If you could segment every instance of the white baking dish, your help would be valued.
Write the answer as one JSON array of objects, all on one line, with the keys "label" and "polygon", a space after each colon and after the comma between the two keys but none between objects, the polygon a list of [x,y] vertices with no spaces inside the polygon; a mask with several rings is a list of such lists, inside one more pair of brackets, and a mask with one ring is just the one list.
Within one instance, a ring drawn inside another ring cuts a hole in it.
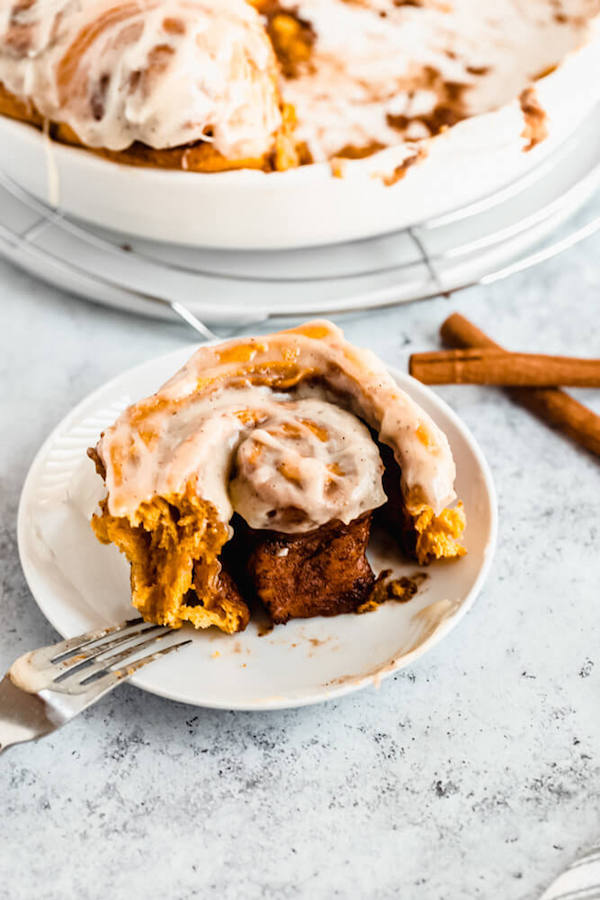
[{"label": "white baking dish", "polygon": [[341,242],[385,233],[440,216],[489,194],[526,174],[570,135],[600,98],[600,21],[591,25],[589,40],[583,48],[568,55],[556,70],[535,83],[536,94],[547,115],[548,137],[529,152],[524,151],[523,116],[518,99],[493,112],[472,117],[427,142],[427,156],[393,186],[385,186],[377,173],[390,170],[404,148],[390,148],[368,159],[349,164],[342,179],[332,176],[329,164],[311,165],[285,172],[265,173],[248,170],[209,174],[132,167],[116,164],[83,150],[52,143],[34,128],[0,117],[0,167],[24,188],[67,214],[115,230],[146,238],[207,247],[258,249],[288,248]]}]

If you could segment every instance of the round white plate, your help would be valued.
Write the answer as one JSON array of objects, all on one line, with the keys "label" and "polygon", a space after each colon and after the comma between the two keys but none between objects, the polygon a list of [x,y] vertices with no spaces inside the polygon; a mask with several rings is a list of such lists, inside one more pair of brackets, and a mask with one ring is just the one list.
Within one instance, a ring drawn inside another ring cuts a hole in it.
[{"label": "round white plate", "polygon": [[[254,621],[244,632],[230,637],[212,629],[201,631],[186,628],[194,643],[146,667],[131,679],[136,686],[167,698],[206,707],[250,710],[295,707],[338,697],[378,681],[414,661],[453,629],[473,603],[489,569],[495,547],[497,524],[495,492],[489,468],[474,438],[449,407],[430,390],[403,373],[389,369],[400,384],[431,415],[448,436],[457,464],[457,491],[467,509],[466,556],[455,563],[435,563],[427,569],[429,577],[414,598],[406,604],[388,603],[369,614],[291,621],[261,637]],[[185,348],[125,372],[90,395],[61,422],[41,448],[26,478],[19,509],[18,538],[21,561],[27,582],[42,612],[64,638],[131,617],[128,564],[114,546],[102,546],[96,539],[88,521],[104,488],[85,452],[125,406],[157,389],[189,356],[194,348]],[[398,573],[414,574],[418,565],[397,560]]]}]

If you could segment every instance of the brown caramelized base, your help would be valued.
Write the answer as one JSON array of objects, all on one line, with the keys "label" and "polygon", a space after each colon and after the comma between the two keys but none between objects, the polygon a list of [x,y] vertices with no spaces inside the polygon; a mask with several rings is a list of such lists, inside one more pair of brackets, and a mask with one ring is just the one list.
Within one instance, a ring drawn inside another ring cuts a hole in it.
[{"label": "brown caramelized base", "polygon": [[376,581],[366,557],[366,550],[370,534],[371,514],[369,513],[346,525],[339,521],[331,522],[310,533],[292,535],[275,532],[254,533],[256,542],[248,563],[248,572],[257,595],[267,609],[275,624],[282,624],[293,618],[305,618],[317,616],[332,616],[355,611],[369,596]]}]

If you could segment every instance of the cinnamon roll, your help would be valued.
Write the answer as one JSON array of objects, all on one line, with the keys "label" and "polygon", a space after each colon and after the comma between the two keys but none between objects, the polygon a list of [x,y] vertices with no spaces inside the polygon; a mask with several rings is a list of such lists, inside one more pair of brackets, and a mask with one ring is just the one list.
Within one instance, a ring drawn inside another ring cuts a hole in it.
[{"label": "cinnamon roll", "polygon": [[6,0],[0,8],[0,113],[41,126],[47,120],[53,138],[95,150],[115,160],[135,164],[212,171],[242,167],[261,168],[284,168],[297,163],[289,133],[293,117],[280,98],[275,54],[254,7],[242,0],[81,0]]},{"label": "cinnamon roll", "polygon": [[346,342],[340,329],[326,321],[313,321],[295,329],[203,347],[158,392],[126,409],[89,452],[106,484],[106,495],[92,524],[100,541],[115,543],[131,562],[132,602],[146,619],[174,626],[190,620],[197,628],[215,625],[228,633],[243,629],[249,620],[248,599],[259,597],[276,623],[298,616],[329,615],[351,611],[366,602],[376,579],[365,556],[373,511],[386,520],[403,547],[421,563],[463,555],[460,539],[466,520],[454,492],[455,467],[448,441],[429,416],[402,391],[377,357]]}]

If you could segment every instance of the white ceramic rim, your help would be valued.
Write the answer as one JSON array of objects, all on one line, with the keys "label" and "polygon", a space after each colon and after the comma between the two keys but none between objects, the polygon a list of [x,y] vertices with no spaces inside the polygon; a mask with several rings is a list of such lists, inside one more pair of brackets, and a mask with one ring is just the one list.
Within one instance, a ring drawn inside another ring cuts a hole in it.
[{"label": "white ceramic rim", "polygon": [[[210,702],[195,703],[172,692],[145,684],[144,670],[130,679],[130,683],[139,688],[166,699],[206,708],[246,711],[262,711],[303,707],[339,698],[379,683],[409,665],[432,648],[456,627],[465,614],[471,609],[489,572],[495,553],[498,531],[498,512],[497,497],[491,471],[483,453],[472,433],[450,406],[427,387],[393,366],[387,365],[387,369],[400,385],[408,383],[416,394],[426,398],[431,405],[451,421],[475,457],[481,474],[483,487],[488,500],[490,521],[489,536],[475,581],[465,595],[458,609],[437,627],[434,633],[420,644],[417,649],[402,656],[391,664],[384,664],[381,670],[334,686],[324,686],[322,694],[288,699],[276,697],[260,703],[235,705]],[[81,410],[123,379],[140,371],[153,361],[165,362],[171,357],[181,356],[181,348],[130,368],[104,383],[85,397],[55,426],[38,451],[28,471],[20,496],[17,519],[17,534],[19,558],[29,590],[43,615],[63,638],[74,637],[61,630],[53,611],[55,605],[44,600],[45,591],[43,578],[39,576],[33,563],[26,557],[23,549],[26,545],[26,508],[30,491],[37,475],[37,470],[43,466],[45,456],[59,434],[73,419],[77,419]],[[206,346],[222,342],[218,340],[201,345]],[[188,348],[191,354],[198,344]]]},{"label": "white ceramic rim", "polygon": [[[300,188],[319,183],[352,184],[352,177],[338,178],[332,174],[330,161],[311,163],[281,171],[266,171],[255,169],[239,169],[216,172],[197,172],[148,166],[138,166],[106,158],[89,148],[48,139],[40,129],[26,122],[0,115],[0,125],[10,141],[12,131],[15,137],[45,152],[45,144],[49,140],[57,163],[68,168],[74,163],[87,166],[89,178],[102,177],[114,167],[122,172],[132,171],[142,187],[153,190],[163,187],[190,187],[193,191],[233,188],[243,194],[245,190],[254,190],[257,186],[276,191],[286,187]],[[423,142],[428,148],[473,127],[474,123],[500,117],[504,113],[519,108],[519,99],[513,99],[495,109],[469,117],[456,123],[450,130],[434,135]],[[492,192],[460,206],[441,211],[432,218],[411,221],[411,227],[419,227],[457,218],[469,215],[471,208],[513,185],[513,180],[501,180]],[[383,149],[362,160],[348,160],[348,175],[357,175],[368,168],[375,168],[378,161],[404,145],[398,144]],[[590,41],[577,50],[567,54],[553,72],[537,80],[534,87],[550,84],[561,74],[566,61],[588,46]],[[532,170],[528,168],[514,177],[515,186],[530,179]],[[600,15],[597,29],[600,53]],[[369,240],[373,235],[349,240]],[[545,140],[538,147],[545,150]],[[378,187],[378,180],[373,178],[373,185]],[[387,172],[389,163],[381,168]],[[250,246],[239,250],[257,248]],[[191,248],[197,245],[190,243]]]},{"label": "white ceramic rim", "polygon": [[[160,287],[156,300],[143,299],[148,286],[145,255],[120,253],[116,259],[119,266],[123,258],[135,265],[135,277],[127,283],[112,269],[92,266],[87,272],[82,268],[79,247],[82,241],[84,253],[96,242],[97,230],[58,218],[14,183],[5,185],[0,172],[0,253],[31,273],[91,301],[137,313],[173,320],[173,311],[165,297],[176,300],[205,322],[258,324],[273,316],[339,315],[345,311],[398,305],[407,301],[428,298],[438,289],[454,291],[474,283],[487,283],[553,256],[594,232],[600,225],[600,216],[587,215],[584,224],[576,223],[569,234],[533,250],[529,249],[583,204],[600,183],[600,164],[596,154],[600,134],[597,115],[586,122],[572,139],[532,172],[526,189],[514,196],[511,190],[502,202],[474,212],[464,223],[441,224],[439,232],[429,227],[419,234],[425,248],[452,229],[453,235],[467,229],[466,238],[452,244],[452,252],[433,257],[432,263],[439,281],[432,290],[431,273],[424,268],[419,278],[414,276],[415,266],[393,270],[384,278],[373,271],[369,290],[362,288],[362,277],[343,278],[343,303],[340,299],[341,288],[337,288],[334,296],[322,299],[312,310],[297,306],[281,308],[285,293],[271,293],[275,283],[279,292],[291,285],[294,291],[298,282],[261,282],[262,304],[256,305],[256,281],[234,281],[218,302],[206,300],[211,294],[212,279],[201,271],[194,280],[196,290],[180,289],[177,280],[169,279],[169,293]],[[26,237],[39,216],[48,220],[41,233],[42,243],[60,237],[59,246],[51,242],[50,252],[38,247],[34,229],[34,244]],[[503,219],[492,231],[485,227],[483,240],[476,226],[482,214],[484,223],[490,213]],[[320,299],[323,283],[307,281],[304,289]],[[159,276],[168,273],[171,264],[161,267],[161,245],[157,245],[156,265]],[[529,196],[536,196],[542,187],[549,202],[531,204]],[[98,251],[109,265],[116,258],[102,247]],[[234,297],[243,284],[245,298],[244,309]],[[311,271],[311,250],[303,250],[306,271]],[[373,248],[386,241],[385,236],[370,241]],[[565,173],[575,172],[575,179],[564,184]],[[593,165],[584,162],[593,147]],[[453,252],[464,246],[471,248],[467,254]],[[103,278],[101,271],[111,271],[112,280]],[[341,248],[328,249],[336,259]],[[407,234],[397,234],[400,242],[409,239]],[[553,198],[548,198],[544,186],[548,185]],[[561,186],[558,195],[553,194],[556,184]],[[509,221],[505,219],[505,210],[511,210]],[[174,279],[179,279],[179,272],[175,266]],[[114,250],[114,239],[107,247]],[[152,282],[151,294],[158,284]]]},{"label": "white ceramic rim", "polygon": [[529,152],[524,154],[523,113],[517,98],[495,109],[469,118],[425,142],[427,157],[396,185],[385,187],[380,177],[406,158],[406,145],[391,146],[368,158],[344,164],[344,178],[334,178],[328,163],[317,163],[282,172],[244,170],[215,173],[201,173],[130,166],[108,161],[86,150],[51,142],[30,126],[0,117],[0,159],[8,175],[37,197],[66,214],[125,235],[194,247],[236,250],[299,249],[355,241],[462,214],[461,210],[522,180],[560,146],[585,118],[598,98],[600,71],[600,17],[591,20],[579,46],[565,54],[554,71],[534,82],[539,99],[548,116],[548,136]]}]

